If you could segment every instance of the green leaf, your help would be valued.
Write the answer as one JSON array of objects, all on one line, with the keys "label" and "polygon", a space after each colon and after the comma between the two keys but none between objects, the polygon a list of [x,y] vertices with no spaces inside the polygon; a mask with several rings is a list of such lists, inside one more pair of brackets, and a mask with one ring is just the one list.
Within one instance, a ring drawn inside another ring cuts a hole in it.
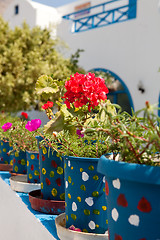
[{"label": "green leaf", "polygon": [[46,75],[41,75],[43,76],[39,77],[36,83],[36,90],[37,94],[42,95],[43,93],[48,94],[53,94],[59,91],[59,88],[57,84],[57,80],[54,80],[53,78]]}]

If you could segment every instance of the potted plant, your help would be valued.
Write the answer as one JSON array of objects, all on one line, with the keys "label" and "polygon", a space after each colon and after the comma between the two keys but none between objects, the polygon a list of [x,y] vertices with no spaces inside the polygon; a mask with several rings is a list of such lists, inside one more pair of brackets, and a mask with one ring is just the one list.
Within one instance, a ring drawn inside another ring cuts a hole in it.
[{"label": "potted plant", "polygon": [[[27,123],[27,121],[19,118],[19,119],[12,124],[11,123],[7,123],[9,124],[8,130],[7,128],[9,142],[11,143],[13,150],[12,148],[13,162],[13,173],[20,174],[26,174],[27,172],[27,164],[26,151],[37,151],[38,149],[36,143],[36,139],[34,133],[28,131],[25,127]],[[36,175],[38,175],[37,172],[39,170],[36,170]],[[37,162],[38,164],[38,160],[37,158]]]},{"label": "potted plant", "polygon": [[114,153],[110,156],[104,155],[100,158],[98,165],[98,172],[105,175],[106,179],[106,192],[108,207],[108,219],[110,240],[148,240],[146,239],[152,240],[159,239],[160,235],[160,231],[159,226],[160,222],[159,218],[160,214],[159,202],[160,192],[160,153],[160,128],[159,130],[160,118],[155,113],[154,107],[150,106],[149,102],[146,102],[146,107],[131,116],[126,113],[119,113],[115,116],[109,114],[109,124],[102,123],[99,127],[94,129],[94,131],[103,132],[110,136],[111,140],[110,150]]},{"label": "potted plant", "polygon": [[18,118],[17,117],[13,117],[4,113],[1,113],[0,118],[0,163],[5,164],[9,166],[7,167],[11,168],[12,167],[8,165],[11,165],[12,163],[12,157],[9,153],[11,149],[12,151],[12,145],[9,141],[9,135],[8,131],[7,131]]},{"label": "potted plant", "polygon": [[[106,199],[105,198],[105,186],[104,175],[98,173],[96,169],[99,158],[102,155],[108,153],[109,147],[109,140],[103,132],[92,132],[88,131],[88,126],[98,126],[100,119],[106,122],[107,118],[105,112],[108,107],[108,112],[116,113],[114,108],[107,99],[108,90],[102,78],[96,77],[92,72],[85,75],[77,73],[68,79],[65,84],[66,91],[62,99],[65,99],[64,104],[59,103],[60,111],[57,112],[54,118],[49,121],[44,127],[45,134],[49,140],[50,147],[60,153],[64,161],[65,177],[65,198],[66,206],[65,210],[66,216],[66,227],[68,228],[74,224],[74,228],[78,228],[85,232],[94,233],[105,233],[108,228]],[[58,143],[61,146],[58,148]]]},{"label": "potted plant", "polygon": [[[41,191],[41,195],[43,199],[52,200],[60,200],[60,201],[64,200],[64,179],[63,164],[60,158],[56,156],[56,152],[52,152],[50,151],[48,146],[48,142],[44,135],[39,131],[37,131],[38,128],[36,120],[32,120],[27,123],[25,127],[31,132],[35,132],[33,133],[36,134],[36,138],[38,143],[39,153],[40,173]],[[45,145],[44,143],[42,147],[40,143],[40,142],[44,139],[45,139]],[[50,108],[53,104],[50,101]],[[37,135],[38,132],[38,137]]]}]

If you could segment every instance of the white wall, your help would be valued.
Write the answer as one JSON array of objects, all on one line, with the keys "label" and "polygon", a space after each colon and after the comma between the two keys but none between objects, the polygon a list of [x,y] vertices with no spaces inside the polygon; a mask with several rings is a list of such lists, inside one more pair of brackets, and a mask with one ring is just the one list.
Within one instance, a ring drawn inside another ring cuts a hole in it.
[{"label": "white wall", "polygon": [[21,198],[17,196],[15,192],[13,192],[9,186],[0,178],[0,193],[1,191],[0,198],[0,239],[3,240],[53,240],[55,239],[48,231],[36,218],[27,208],[25,204],[22,202]]},{"label": "white wall", "polygon": [[[4,19],[9,22],[10,27],[13,28],[16,26],[21,26],[24,21],[25,20],[31,28],[35,26],[36,18],[36,11],[30,4],[28,0],[23,1],[21,0],[14,0],[8,7],[4,13],[3,16]],[[14,12],[14,8],[17,4],[19,7],[19,14],[15,15]]]},{"label": "white wall", "polygon": [[[61,18],[59,14],[58,14],[56,9],[52,7],[49,7],[45,5],[34,2],[30,0],[14,0],[8,7],[4,13],[3,16],[5,20],[9,22],[10,27],[13,28],[16,26],[21,26],[21,25],[24,20],[28,23],[31,28],[37,25],[41,27],[42,28],[48,27],[51,25],[56,26],[59,22],[60,24]],[[14,8],[17,4],[19,7],[19,12],[16,16],[14,13]]]},{"label": "white wall", "polygon": [[[159,46],[160,42],[160,13],[158,9],[158,0],[150,1],[152,0],[137,0],[137,18],[132,20],[103,27],[83,32],[75,33],[71,34],[71,22],[68,20],[63,20],[59,27],[58,32],[59,36],[69,44],[72,53],[76,51],[78,48],[86,50],[81,54],[80,61],[80,65],[88,71],[94,68],[105,68],[117,74],[126,84],[130,92],[135,109],[137,110],[144,106],[145,101],[147,100],[151,103],[157,103],[158,101],[160,89],[160,74],[158,70],[160,66],[160,50]],[[138,91],[138,85],[140,80],[143,83],[145,90],[144,94]],[[60,13],[64,15],[69,13],[69,8],[62,7],[58,9]],[[76,4],[70,5],[70,12],[73,12],[74,6],[83,2],[78,0]],[[96,2],[92,1],[92,6],[100,2],[105,2],[100,0]]]}]

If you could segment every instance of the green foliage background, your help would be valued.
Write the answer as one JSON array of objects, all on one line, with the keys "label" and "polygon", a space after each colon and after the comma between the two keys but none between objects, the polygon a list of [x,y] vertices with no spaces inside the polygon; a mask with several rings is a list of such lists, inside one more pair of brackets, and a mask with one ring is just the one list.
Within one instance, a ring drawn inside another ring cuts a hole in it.
[{"label": "green foliage background", "polygon": [[43,73],[48,75],[53,74],[53,77],[59,81],[65,81],[67,77],[79,70],[77,62],[77,54],[71,56],[71,59],[65,59],[57,50],[60,42],[57,38],[56,40],[51,38],[51,31],[48,29],[40,29],[40,27],[35,27],[31,29],[29,27],[25,22],[22,27],[16,27],[13,31],[9,26],[7,22],[5,22],[0,16],[0,110],[3,110],[7,112],[15,112],[30,109],[31,106],[36,108],[38,101],[38,97],[35,91],[35,85],[37,80]]}]

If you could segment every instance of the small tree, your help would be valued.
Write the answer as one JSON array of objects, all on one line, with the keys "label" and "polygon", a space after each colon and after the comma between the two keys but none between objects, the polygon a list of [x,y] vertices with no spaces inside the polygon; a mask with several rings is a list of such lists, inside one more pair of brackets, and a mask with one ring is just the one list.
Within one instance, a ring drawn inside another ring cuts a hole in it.
[{"label": "small tree", "polygon": [[65,59],[56,49],[60,41],[51,38],[51,33],[49,29],[43,29],[43,30],[39,27],[35,27],[31,30],[25,22],[22,27],[23,28],[17,27],[13,30],[11,30],[8,24],[0,17],[0,109],[9,112],[16,112],[22,110],[26,110],[37,105],[38,96],[36,95],[35,88],[35,84],[39,76],[46,74],[53,74],[54,78],[61,81],[64,80],[73,73],[73,69],[75,71],[78,66],[74,67],[74,62],[69,59]]}]

